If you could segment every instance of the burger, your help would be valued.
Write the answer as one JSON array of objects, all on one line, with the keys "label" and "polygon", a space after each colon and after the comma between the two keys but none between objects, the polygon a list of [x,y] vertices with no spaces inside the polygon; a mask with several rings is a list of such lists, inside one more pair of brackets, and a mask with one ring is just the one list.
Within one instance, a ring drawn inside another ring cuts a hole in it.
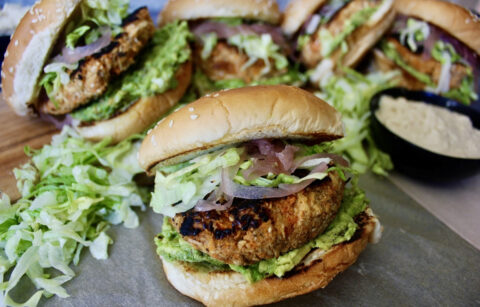
[{"label": "burger", "polygon": [[301,61],[311,70],[310,79],[315,84],[327,79],[335,72],[341,72],[342,67],[353,67],[359,63],[362,58],[378,41],[389,28],[394,18],[393,0],[294,0],[287,6],[282,24],[283,31],[293,39],[296,49],[300,54]]},{"label": "burger", "polygon": [[194,37],[193,51],[196,69],[194,81],[194,87],[197,94],[202,96],[206,93],[221,89],[242,87],[246,85],[261,84],[289,84],[302,85],[305,78],[294,65],[289,63],[288,56],[290,52],[289,45],[278,24],[281,17],[281,13],[275,0],[248,0],[244,1],[226,0],[174,0],[167,3],[158,18],[158,23],[163,24],[177,20],[187,20]]},{"label": "burger", "polygon": [[348,169],[346,161],[336,155],[329,153],[330,141],[340,138],[343,132],[340,114],[328,104],[306,91],[285,85],[248,87],[218,92],[206,96],[169,115],[148,133],[141,146],[139,154],[140,165],[150,173],[155,174],[155,186],[151,202],[154,211],[165,215],[161,232],[155,240],[165,273],[171,284],[182,293],[210,306],[249,305],[267,304],[325,287],[335,276],[353,263],[369,241],[377,241],[381,228],[355,178],[347,179]]},{"label": "burger", "polygon": [[398,13],[393,28],[374,51],[375,65],[380,71],[388,71],[398,69],[401,73],[397,80],[399,85],[414,90],[429,90],[446,97],[451,98],[466,104],[477,101],[480,88],[480,61],[479,57],[480,49],[480,23],[479,18],[467,9],[452,3],[436,0],[397,0],[394,7]]},{"label": "burger", "polygon": [[4,98],[19,115],[36,114],[59,125],[73,124],[82,136],[96,141],[110,136],[116,143],[133,133],[141,132],[152,124],[182,96],[188,86],[191,73],[191,53],[188,43],[190,33],[186,23],[172,23],[156,30],[147,8],[139,8],[131,14],[127,13],[129,2],[124,0],[75,0],[65,1],[43,0],[34,5],[23,18],[17,28],[6,51],[1,73]]}]

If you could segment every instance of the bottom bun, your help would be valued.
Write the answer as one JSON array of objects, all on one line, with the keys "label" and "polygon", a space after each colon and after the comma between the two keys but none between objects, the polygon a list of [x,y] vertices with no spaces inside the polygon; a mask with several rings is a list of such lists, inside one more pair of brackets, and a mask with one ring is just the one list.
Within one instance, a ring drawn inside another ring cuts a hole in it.
[{"label": "bottom bun", "polygon": [[192,67],[191,60],[181,65],[175,76],[177,80],[177,87],[158,95],[142,98],[138,100],[129,108],[124,112],[110,119],[96,122],[90,125],[81,126],[77,126],[76,129],[84,138],[94,141],[99,141],[107,137],[112,137],[112,142],[117,143],[133,134],[142,132],[156,122],[164,114],[179,101],[186,91],[190,82],[192,71]]},{"label": "bottom bun", "polygon": [[327,251],[317,250],[311,252],[297,267],[282,278],[272,277],[251,284],[239,273],[231,271],[223,272],[210,272],[198,270],[182,262],[170,262],[162,259],[164,270],[168,280],[179,292],[201,302],[207,306],[249,306],[273,303],[282,300],[311,292],[320,288],[324,288],[337,274],[343,271],[355,262],[360,253],[364,250],[368,242],[377,242],[381,234],[381,226],[372,211],[368,208],[356,218],[359,228],[350,241],[335,245]]}]

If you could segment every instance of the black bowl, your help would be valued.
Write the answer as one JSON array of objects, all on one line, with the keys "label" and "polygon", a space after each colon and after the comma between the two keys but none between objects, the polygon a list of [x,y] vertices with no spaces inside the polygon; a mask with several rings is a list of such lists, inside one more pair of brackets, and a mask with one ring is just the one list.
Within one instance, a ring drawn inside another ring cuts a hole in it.
[{"label": "black bowl", "polygon": [[480,159],[459,158],[442,155],[422,148],[402,138],[395,134],[383,125],[376,117],[375,112],[379,106],[380,96],[387,95],[393,97],[404,97],[409,100],[418,101],[438,106],[444,107],[452,111],[466,115],[470,118],[474,127],[480,130],[480,112],[474,109],[447,98],[436,95],[432,93],[421,91],[410,91],[403,88],[391,88],[378,93],[371,99],[370,109],[372,113],[371,122],[371,131],[374,139],[378,147],[390,155],[396,169],[408,175],[418,177],[429,180],[441,181],[454,180],[470,176],[478,172],[480,165]]},{"label": "black bowl", "polygon": [[2,63],[4,58],[4,54],[6,50],[10,40],[10,37],[8,36],[4,36],[0,35],[0,66]]}]

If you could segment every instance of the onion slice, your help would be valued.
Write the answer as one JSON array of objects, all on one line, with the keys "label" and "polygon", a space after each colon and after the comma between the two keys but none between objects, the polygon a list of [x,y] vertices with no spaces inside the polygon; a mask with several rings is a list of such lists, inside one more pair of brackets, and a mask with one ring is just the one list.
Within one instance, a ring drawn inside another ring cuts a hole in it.
[{"label": "onion slice", "polygon": [[[220,191],[231,197],[246,199],[259,199],[278,198],[287,196],[298,192],[302,190],[312,183],[316,179],[309,179],[296,184],[282,184],[277,188],[250,186],[245,186],[234,182],[232,178],[238,168],[232,167],[227,169],[222,169],[222,182],[220,186]],[[327,163],[321,163],[312,170],[309,174],[324,172],[328,169]]]},{"label": "onion slice", "polygon": [[76,63],[82,59],[99,51],[110,44],[111,38],[112,33],[109,27],[102,27],[99,31],[103,34],[96,41],[88,45],[78,47],[71,49],[66,46],[62,48],[61,54],[55,56],[52,60],[53,63],[57,62],[69,64],[73,64]]}]

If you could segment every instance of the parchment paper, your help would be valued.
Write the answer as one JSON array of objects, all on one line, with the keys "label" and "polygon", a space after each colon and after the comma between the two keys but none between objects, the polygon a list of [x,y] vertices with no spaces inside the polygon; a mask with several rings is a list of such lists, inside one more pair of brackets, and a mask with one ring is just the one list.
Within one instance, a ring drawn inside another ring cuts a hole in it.
[{"label": "parchment paper", "polygon": [[408,177],[399,173],[395,172],[388,177],[392,182],[409,195],[454,231],[467,241],[480,250],[480,172],[475,176],[461,180],[443,183],[436,183],[428,182]]},{"label": "parchment paper", "polygon": [[[383,238],[378,244],[369,246],[354,265],[334,279],[325,289],[278,303],[278,306],[428,306],[471,306],[480,304],[480,253],[400,190],[387,180],[371,175],[361,177],[361,183],[371,201],[371,206],[384,226]],[[149,210],[141,215],[141,226],[133,230],[117,227],[111,228],[110,233],[116,242],[110,248],[110,259],[102,261],[94,260],[88,252],[84,252],[80,265],[74,269],[79,275],[65,286],[71,297],[66,299],[54,298],[41,300],[42,305],[51,306],[198,306],[198,303],[180,294],[168,284],[156,255],[153,238],[160,229],[162,217]],[[16,292],[20,297],[28,288],[24,287]]]}]

